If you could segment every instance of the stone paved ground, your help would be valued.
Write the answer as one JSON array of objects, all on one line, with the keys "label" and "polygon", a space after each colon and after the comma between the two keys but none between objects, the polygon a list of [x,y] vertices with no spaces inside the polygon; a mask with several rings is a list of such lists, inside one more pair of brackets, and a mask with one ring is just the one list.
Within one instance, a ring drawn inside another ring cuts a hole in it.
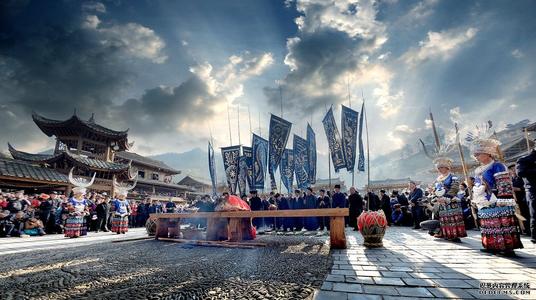
[{"label": "stone paved ground", "polygon": [[65,239],[58,235],[18,239],[0,239],[0,299],[191,299],[310,299],[322,283],[333,263],[326,236],[311,237],[299,236],[259,236],[258,241],[269,243],[267,248],[238,249],[207,247],[198,247],[152,240],[145,240],[110,243],[111,240],[144,236],[144,231],[137,229],[125,235],[116,235],[108,233],[94,234],[78,239]]},{"label": "stone paved ground", "polygon": [[[519,257],[514,258],[492,255],[480,252],[481,245],[479,231],[468,231],[469,237],[462,239],[462,243],[455,243],[433,238],[423,231],[418,231],[407,228],[394,227],[388,229],[384,241],[384,248],[368,250],[362,246],[362,239],[359,233],[347,231],[349,249],[332,251],[334,262],[331,272],[326,278],[320,290],[315,292],[315,300],[332,299],[340,300],[349,299],[398,299],[435,298],[474,299],[490,298],[503,299],[536,299],[536,248],[527,238],[523,238],[524,249],[516,251]],[[516,295],[492,297],[479,294],[480,283],[492,283],[495,282],[530,282],[532,290],[530,295]]]}]

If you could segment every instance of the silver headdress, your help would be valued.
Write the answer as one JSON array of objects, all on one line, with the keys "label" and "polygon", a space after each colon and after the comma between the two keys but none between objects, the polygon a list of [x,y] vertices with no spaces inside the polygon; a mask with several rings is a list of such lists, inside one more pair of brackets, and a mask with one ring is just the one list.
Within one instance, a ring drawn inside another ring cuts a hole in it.
[{"label": "silver headdress", "polygon": [[467,134],[466,141],[472,143],[472,151],[473,155],[482,154],[488,154],[497,159],[500,155],[500,151],[499,147],[501,142],[495,138],[495,133],[492,129],[493,125],[491,121],[488,121],[487,123],[476,127],[474,132],[470,132]]},{"label": "silver headdress", "polygon": [[70,169],[69,176],[69,182],[76,187],[73,188],[73,193],[76,194],[86,194],[86,192],[87,188],[91,186],[94,182],[96,176],[95,172],[91,180],[89,182],[87,179],[79,177],[80,178],[75,178],[73,177],[73,173],[74,167]]},{"label": "silver headdress", "polygon": [[113,181],[114,189],[116,194],[118,195],[122,195],[126,196],[130,190],[134,189],[137,183],[138,177],[137,171],[133,177],[132,174],[131,169],[129,169],[129,178],[130,180],[134,180],[134,184],[130,185],[126,182],[122,182],[118,183],[114,177]]}]

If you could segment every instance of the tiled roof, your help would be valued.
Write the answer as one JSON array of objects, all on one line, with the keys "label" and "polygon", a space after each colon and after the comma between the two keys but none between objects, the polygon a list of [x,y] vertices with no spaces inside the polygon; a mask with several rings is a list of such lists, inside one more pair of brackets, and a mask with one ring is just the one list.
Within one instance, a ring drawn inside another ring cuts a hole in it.
[{"label": "tiled roof", "polygon": [[22,178],[39,181],[45,181],[59,183],[68,183],[68,178],[67,176],[52,169],[45,168],[32,165],[29,163],[16,160],[8,159],[0,159],[0,176],[5,177]]},{"label": "tiled roof", "polygon": [[41,129],[43,133],[50,137],[54,135],[58,137],[75,134],[80,134],[81,131],[88,131],[109,141],[116,143],[120,150],[124,150],[129,149],[130,145],[128,142],[128,129],[124,131],[116,131],[102,126],[94,122],[94,117],[92,116],[88,121],[80,119],[75,113],[71,118],[63,121],[55,120],[46,118],[34,112],[32,117],[37,126]]},{"label": "tiled roof", "polygon": [[178,184],[187,185],[185,186],[189,185],[198,184],[210,186],[212,185],[209,180],[202,179],[189,175],[186,176],[178,182]]},{"label": "tiled roof", "polygon": [[64,152],[67,158],[72,162],[84,166],[93,170],[98,170],[108,172],[120,172],[127,171],[130,165],[120,163],[103,161],[103,160],[94,159],[82,156],[69,152]]},{"label": "tiled roof", "polygon": [[138,184],[154,185],[157,186],[165,187],[183,190],[190,191],[192,191],[191,187],[190,187],[183,185],[171,183],[165,183],[167,182],[153,180],[138,178],[137,181]]},{"label": "tiled roof", "polygon": [[80,125],[90,129],[95,132],[112,137],[126,137],[128,133],[128,129],[124,131],[116,131],[102,126],[94,123],[93,118],[88,121],[83,120],[79,118],[76,114],[70,118],[64,121],[49,119],[42,116],[34,112],[32,115],[34,121],[41,129],[45,128],[50,129],[56,127],[62,127],[67,126]]},{"label": "tiled roof", "polygon": [[93,170],[109,172],[123,172],[129,169],[129,165],[127,164],[113,162],[109,162],[102,160],[90,158],[67,151],[61,152],[55,155],[39,154],[33,154],[20,151],[17,150],[8,144],[10,152],[14,159],[35,163],[50,163],[62,159],[66,159],[75,164]]},{"label": "tiled roof", "polygon": [[14,159],[33,162],[43,162],[41,163],[48,162],[46,163],[51,162],[56,160],[60,158],[63,154],[61,153],[56,155],[48,154],[34,154],[20,151],[15,149],[12,145],[8,143],[8,148],[10,153]]},{"label": "tiled roof", "polygon": [[169,166],[161,161],[152,159],[138,154],[133,152],[122,151],[115,153],[116,158],[127,160],[131,160],[136,163],[163,170],[170,172],[173,175],[181,172]]}]

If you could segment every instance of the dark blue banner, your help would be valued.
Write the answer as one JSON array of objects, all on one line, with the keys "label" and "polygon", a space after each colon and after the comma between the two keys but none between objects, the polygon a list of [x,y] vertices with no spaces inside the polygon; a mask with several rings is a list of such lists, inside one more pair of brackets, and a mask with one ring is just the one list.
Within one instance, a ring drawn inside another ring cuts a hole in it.
[{"label": "dark blue banner", "polygon": [[306,140],[294,134],[293,146],[294,156],[295,170],[297,184],[299,189],[305,189],[309,187],[308,168],[308,145]]},{"label": "dark blue banner", "polygon": [[236,188],[238,180],[239,161],[240,151],[240,146],[232,146],[228,147],[221,148],[224,166],[225,174],[226,172],[226,177],[229,188],[231,194],[236,194]]},{"label": "dark blue banner", "polygon": [[365,165],[364,148],[362,136],[363,128],[363,121],[365,110],[364,102],[363,101],[359,123],[359,156],[358,167],[358,171],[363,172],[365,171]]},{"label": "dark blue banner", "polygon": [[252,147],[242,147],[243,151],[243,157],[244,155],[246,159],[247,171],[247,181],[249,189],[251,190],[255,189],[253,186],[253,154]]},{"label": "dark blue banner", "polygon": [[271,186],[272,190],[276,190],[277,188],[274,175],[280,163],[281,158],[284,150],[287,144],[291,129],[291,123],[283,119],[272,114],[270,119],[269,138],[269,169],[271,182]]},{"label": "dark blue banner", "polygon": [[307,129],[308,156],[308,179],[310,184],[315,184],[316,182],[317,159],[316,144],[316,139],[315,134],[310,124],[308,124]]},{"label": "dark blue banner", "polygon": [[282,178],[282,181],[286,188],[288,192],[288,193],[292,193],[293,188],[294,170],[294,154],[292,149],[285,149],[282,156],[280,170]]},{"label": "dark blue banner", "polygon": [[267,168],[268,158],[268,152],[269,144],[267,140],[255,134],[253,134],[252,144],[253,148],[253,185],[255,189],[264,189],[265,180],[265,176]]},{"label": "dark blue banner", "polygon": [[209,171],[211,179],[212,187],[212,196],[217,196],[216,173],[215,159],[215,155],[213,147],[210,141],[208,143],[208,159]]},{"label": "dark blue banner", "polygon": [[342,146],[345,159],[346,163],[346,167],[349,172],[353,172],[355,167],[357,139],[358,121],[358,112],[347,107],[342,104],[341,122],[342,138]]},{"label": "dark blue banner", "polygon": [[344,154],[342,148],[340,135],[334,119],[332,107],[326,114],[322,122],[324,126],[324,128],[326,135],[335,172],[337,172],[341,169],[346,167],[346,163],[344,158]]},{"label": "dark blue banner", "polygon": [[248,173],[247,166],[246,157],[242,155],[242,156],[239,157],[239,167],[238,180],[239,196],[245,195],[247,191],[247,171]]}]

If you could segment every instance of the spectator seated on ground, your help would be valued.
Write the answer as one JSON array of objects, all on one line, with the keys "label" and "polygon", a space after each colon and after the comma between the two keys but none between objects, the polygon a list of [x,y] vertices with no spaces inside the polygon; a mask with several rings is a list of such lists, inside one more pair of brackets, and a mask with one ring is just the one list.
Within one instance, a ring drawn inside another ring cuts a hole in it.
[{"label": "spectator seated on ground", "polygon": [[9,236],[13,228],[13,224],[11,220],[9,211],[5,210],[0,210],[0,237],[4,237]]},{"label": "spectator seated on ground", "polygon": [[403,206],[402,205],[401,210],[404,216],[403,218],[402,225],[405,226],[413,226],[413,217],[407,206]]},{"label": "spectator seated on ground", "polygon": [[42,236],[46,234],[44,230],[44,227],[42,221],[35,218],[28,218],[25,223],[24,226],[24,232],[26,235],[33,236],[38,236],[36,235]]},{"label": "spectator seated on ground", "polygon": [[404,213],[402,212],[401,205],[397,203],[397,204],[394,205],[394,210],[392,213],[392,224],[396,226],[401,226],[403,225],[404,217]]}]

